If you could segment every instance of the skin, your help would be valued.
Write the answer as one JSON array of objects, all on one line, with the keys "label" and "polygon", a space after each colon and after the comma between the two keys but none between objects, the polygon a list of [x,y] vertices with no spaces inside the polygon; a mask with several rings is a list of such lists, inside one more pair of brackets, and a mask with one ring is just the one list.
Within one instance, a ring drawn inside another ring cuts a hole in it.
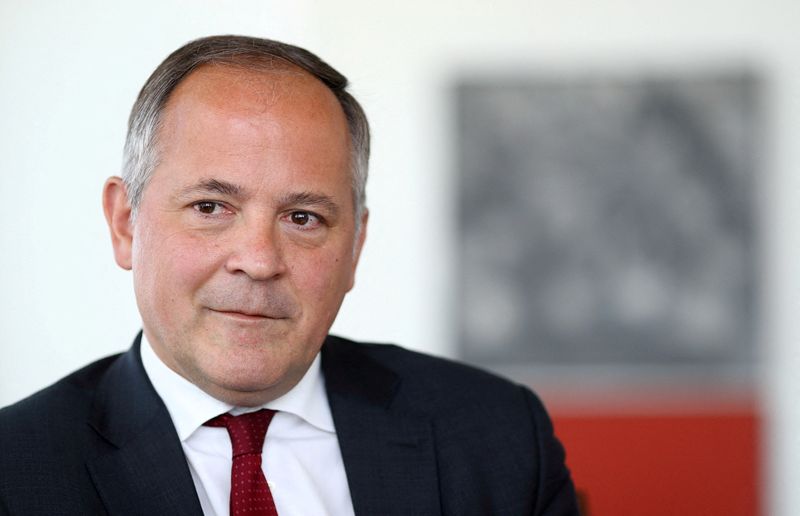
[{"label": "skin", "polygon": [[135,293],[146,336],[163,363],[215,398],[237,406],[257,406],[285,394],[300,380],[316,356],[346,294],[352,288],[359,255],[364,241],[367,215],[363,216],[360,233],[356,229],[351,187],[349,139],[345,116],[334,95],[316,78],[299,69],[289,68],[263,72],[222,66],[204,66],[193,72],[176,88],[166,105],[160,134],[160,161],[144,192],[135,223],[130,223],[130,206],[121,177],[111,177],[105,184],[103,200],[117,264],[133,273]]}]

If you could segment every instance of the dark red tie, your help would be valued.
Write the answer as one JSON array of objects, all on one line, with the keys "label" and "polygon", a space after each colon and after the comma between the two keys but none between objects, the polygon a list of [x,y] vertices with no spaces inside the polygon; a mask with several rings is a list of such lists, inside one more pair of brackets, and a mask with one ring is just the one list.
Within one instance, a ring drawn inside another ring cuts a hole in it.
[{"label": "dark red tie", "polygon": [[225,413],[210,420],[204,425],[227,428],[231,440],[233,457],[232,462],[230,506],[230,516],[278,516],[262,467],[262,451],[266,433],[275,411],[267,409],[236,416]]}]

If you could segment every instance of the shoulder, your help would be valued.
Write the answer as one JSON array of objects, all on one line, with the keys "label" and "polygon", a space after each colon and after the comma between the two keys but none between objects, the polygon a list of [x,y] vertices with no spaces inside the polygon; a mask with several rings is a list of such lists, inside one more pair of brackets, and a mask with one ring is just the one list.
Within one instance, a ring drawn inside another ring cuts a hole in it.
[{"label": "shoulder", "polygon": [[362,367],[372,367],[396,376],[398,393],[402,396],[412,398],[417,406],[428,406],[433,410],[451,410],[456,407],[465,406],[473,408],[485,405],[496,407],[507,403],[533,410],[537,413],[543,409],[538,399],[528,388],[476,367],[448,359],[409,350],[393,344],[359,343],[338,337],[330,337],[326,345],[334,349],[341,355],[359,357],[354,360]]},{"label": "shoulder", "polygon": [[96,433],[91,423],[97,397],[115,364],[120,364],[119,355],[99,360],[69,375],[50,386],[14,404],[0,410],[0,471],[8,474],[0,475],[0,515],[4,511],[25,514],[97,513],[102,510],[85,464],[110,450],[112,446]]},{"label": "shoulder", "polygon": [[65,377],[48,387],[16,403],[0,409],[0,457],[12,458],[16,449],[23,449],[26,442],[33,441],[41,445],[49,438],[69,439],[74,429],[85,426],[92,404],[96,387],[110,366],[118,359],[119,354],[96,361]]},{"label": "shoulder", "polygon": [[31,413],[36,413],[43,410],[59,412],[64,409],[65,400],[77,400],[89,398],[102,377],[110,366],[120,355],[113,355],[89,364],[61,379],[49,386],[16,403],[0,409],[0,420],[12,419],[26,416]]},{"label": "shoulder", "polygon": [[323,360],[324,369],[326,354],[339,370],[331,372],[338,376],[347,375],[352,392],[359,392],[353,384],[362,384],[360,392],[370,391],[371,400],[391,400],[383,405],[400,420],[407,418],[429,421],[435,445],[443,506],[447,506],[451,514],[467,513],[476,506],[487,507],[487,513],[576,514],[574,490],[565,462],[564,450],[555,436],[548,414],[535,393],[527,387],[475,367],[386,344],[368,344],[332,337],[327,340]]}]

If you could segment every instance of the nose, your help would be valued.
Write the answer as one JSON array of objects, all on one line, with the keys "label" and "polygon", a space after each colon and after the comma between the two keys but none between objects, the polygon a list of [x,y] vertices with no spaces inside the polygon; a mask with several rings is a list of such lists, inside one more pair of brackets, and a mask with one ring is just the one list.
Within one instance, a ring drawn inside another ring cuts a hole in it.
[{"label": "nose", "polygon": [[230,251],[225,266],[227,271],[234,274],[246,274],[250,279],[258,281],[276,278],[285,272],[286,268],[279,236],[279,229],[272,225],[262,222],[243,223],[232,236]]}]

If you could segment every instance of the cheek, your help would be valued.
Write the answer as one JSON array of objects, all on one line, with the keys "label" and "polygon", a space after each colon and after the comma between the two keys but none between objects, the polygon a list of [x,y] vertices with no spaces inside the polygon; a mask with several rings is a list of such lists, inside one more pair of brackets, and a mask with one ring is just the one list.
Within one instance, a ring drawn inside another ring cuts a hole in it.
[{"label": "cheek", "polygon": [[137,290],[155,300],[163,309],[165,305],[173,305],[199,288],[214,270],[220,252],[218,246],[203,239],[196,238],[184,232],[158,236],[154,233],[140,240],[138,245],[134,245],[134,275],[137,285]]},{"label": "cheek", "polygon": [[305,295],[307,300],[328,303],[334,302],[338,303],[349,287],[352,270],[352,255],[340,250],[325,250],[306,257],[303,261],[291,266],[291,272],[294,279],[294,283]]}]

